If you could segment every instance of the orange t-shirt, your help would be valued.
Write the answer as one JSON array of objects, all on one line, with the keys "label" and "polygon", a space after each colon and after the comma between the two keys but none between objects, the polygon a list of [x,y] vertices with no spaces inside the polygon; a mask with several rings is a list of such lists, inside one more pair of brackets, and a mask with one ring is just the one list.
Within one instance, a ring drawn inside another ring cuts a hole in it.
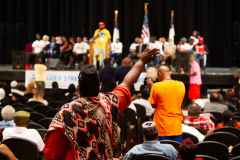
[{"label": "orange t-shirt", "polygon": [[[236,122],[235,124],[235,128],[236,128],[240,129],[240,122]],[[219,123],[215,129],[217,129],[225,126],[221,123]]]},{"label": "orange t-shirt", "polygon": [[164,81],[156,83],[153,85],[149,101],[152,104],[157,104],[157,107],[155,111],[153,120],[156,124],[158,131],[158,136],[177,136],[182,134],[182,122],[181,107],[182,103],[185,93],[185,87],[183,83],[178,81],[172,81],[164,80]]}]

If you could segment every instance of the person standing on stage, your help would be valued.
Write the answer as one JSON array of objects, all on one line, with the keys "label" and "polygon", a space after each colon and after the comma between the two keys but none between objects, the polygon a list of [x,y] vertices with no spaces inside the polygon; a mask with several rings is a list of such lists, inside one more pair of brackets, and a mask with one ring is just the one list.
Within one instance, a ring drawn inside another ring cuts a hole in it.
[{"label": "person standing on stage", "polygon": [[[93,61],[93,65],[95,66],[97,65],[96,60],[96,59],[100,59],[100,63],[99,66],[102,66],[102,63],[106,56],[106,44],[111,42],[111,37],[110,32],[106,29],[105,28],[105,24],[104,22],[100,22],[99,25],[99,29],[96,30],[94,34],[93,38],[95,41],[95,45]],[[100,56],[101,54],[101,58]],[[99,57],[96,57],[97,56]]]},{"label": "person standing on stage", "polygon": [[121,58],[123,46],[119,39],[120,38],[117,38],[115,43],[114,41],[111,45],[111,51],[114,53],[115,57],[115,58],[113,56],[113,62],[111,59],[112,63],[111,64],[115,63],[114,62],[114,60],[116,60],[118,66],[121,66]]},{"label": "person standing on stage", "polygon": [[196,59],[197,63],[199,63],[201,68],[204,68],[206,65],[206,61],[208,52],[209,52],[207,47],[204,43],[203,45],[204,40],[202,36],[199,36],[198,41],[199,41],[198,44],[194,45],[193,50],[194,50],[196,55]]},{"label": "person standing on stage", "polygon": [[[157,40],[156,36],[151,36],[150,38],[149,49],[151,49],[156,48],[160,50],[160,53],[159,53],[157,58],[156,58],[154,62],[154,66],[158,67],[159,65],[160,57],[162,56],[161,52],[162,54],[162,46],[163,44],[158,41]],[[151,61],[150,63],[149,61],[148,66],[152,66],[153,65]]]},{"label": "person standing on stage", "polygon": [[200,87],[202,83],[201,76],[200,67],[198,63],[197,64],[196,59],[194,55],[191,55],[190,57],[190,61],[192,64],[190,73],[187,73],[187,76],[190,77],[190,83],[188,95],[188,98],[191,99],[192,103],[194,103],[196,99],[200,99]]},{"label": "person standing on stage", "polygon": [[184,37],[180,39],[180,43],[177,47],[178,52],[183,52],[188,53],[191,48],[191,46],[187,43],[187,39]]},{"label": "person standing on stage", "polygon": [[128,57],[132,58],[130,59],[136,58],[136,48],[139,44],[139,39],[141,38],[137,37],[135,38],[135,42],[130,45],[130,47],[129,52],[130,52],[128,56]]},{"label": "person standing on stage", "polygon": [[182,139],[182,118],[181,107],[185,93],[185,87],[183,83],[175,80],[171,79],[171,73],[168,67],[164,65],[163,65],[158,68],[158,72],[157,73],[159,82],[153,84],[153,82],[148,78],[147,84],[151,91],[149,101],[153,108],[156,108],[154,115],[153,121],[155,122],[158,130],[158,140],[173,140],[178,142],[181,143]]}]

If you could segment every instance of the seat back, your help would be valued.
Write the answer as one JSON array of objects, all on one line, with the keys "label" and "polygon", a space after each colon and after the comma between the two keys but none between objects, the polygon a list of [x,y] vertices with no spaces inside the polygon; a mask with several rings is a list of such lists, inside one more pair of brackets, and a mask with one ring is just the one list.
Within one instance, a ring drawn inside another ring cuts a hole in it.
[{"label": "seat back", "polygon": [[16,113],[18,111],[22,111],[20,110],[26,111],[30,113],[31,112],[36,112],[30,108],[29,107],[25,108],[16,107],[15,109]]},{"label": "seat back", "polygon": [[29,122],[28,129],[47,129],[45,127],[39,124],[33,122]]},{"label": "seat back", "polygon": [[198,149],[197,151],[197,155],[205,155],[213,157],[219,160],[223,160],[227,159],[225,158],[228,153],[228,147],[225,145],[221,143],[212,141],[205,141],[207,142],[198,143],[197,145]]},{"label": "seat back", "polygon": [[194,144],[195,144],[199,143],[198,139],[195,135],[185,132],[183,132],[182,137],[183,140],[189,138],[191,139]]},{"label": "seat back", "polygon": [[214,124],[215,126],[216,128],[218,124],[218,120],[216,118],[212,117],[210,117],[210,118]]},{"label": "seat back", "polygon": [[21,105],[21,102],[13,100],[9,99],[11,100],[8,100],[8,104],[11,105],[16,103],[20,103]]},{"label": "seat back", "polygon": [[210,113],[217,119],[218,123],[221,123],[222,121],[222,113],[221,112],[209,111],[205,113]]},{"label": "seat back", "polygon": [[46,106],[43,104],[39,104],[34,106],[31,108],[35,111],[44,115],[46,115],[46,112],[52,108],[48,106]]},{"label": "seat back", "polygon": [[0,152],[0,160],[9,160],[8,156],[7,155],[7,154],[1,151]]},{"label": "seat back", "polygon": [[46,113],[46,116],[50,118],[52,118],[58,113],[60,109],[54,108],[49,109]]},{"label": "seat back", "polygon": [[5,144],[13,153],[18,160],[38,160],[38,152],[37,145],[29,140],[22,138],[9,138],[2,141],[2,144]]},{"label": "seat back", "polygon": [[30,99],[31,98],[33,98],[34,94],[32,93],[28,93],[23,96]]},{"label": "seat back", "polygon": [[40,135],[43,140],[46,133],[47,133],[47,129],[36,129]]},{"label": "seat back", "polygon": [[240,130],[234,127],[220,127],[222,128],[215,129],[214,132],[226,132],[231,133],[238,137],[239,141],[240,139]]},{"label": "seat back", "polygon": [[137,112],[137,116],[139,120],[140,119],[138,123],[138,135],[137,133],[138,137],[138,141],[139,145],[141,143],[143,143],[142,127],[142,125],[145,121],[146,123],[146,111],[145,107],[139,104],[134,104],[136,108]]},{"label": "seat back", "polygon": [[121,143],[125,143],[126,139],[125,134],[126,136],[125,123],[125,118],[123,114],[122,113],[120,114],[119,112],[119,117],[118,126],[120,127],[121,131],[120,137],[121,141]]},{"label": "seat back", "polygon": [[47,105],[53,108],[59,108],[63,106],[65,104],[62,102],[58,101],[55,101],[51,102]]},{"label": "seat back", "polygon": [[240,156],[240,144],[236,144],[238,145],[234,146],[231,153],[235,156]]},{"label": "seat back", "polygon": [[236,122],[240,122],[240,116],[235,116],[234,114],[234,121]]},{"label": "seat back", "polygon": [[177,150],[179,147],[180,143],[172,140],[161,140],[160,143],[163,144],[170,144]]},{"label": "seat back", "polygon": [[131,125],[135,126],[131,131],[131,136],[132,138],[136,138],[136,126],[137,126],[136,115],[135,111],[129,108],[124,108],[126,109],[122,112],[124,115],[125,119],[125,123],[130,122],[130,126]]},{"label": "seat back", "polygon": [[172,159],[166,156],[158,154],[144,154],[142,155],[134,156],[133,160],[145,160],[149,159],[154,160],[172,160]]},{"label": "seat back", "polygon": [[25,97],[20,97],[16,99],[18,100],[17,101],[21,102],[22,104],[26,104],[28,102],[29,98]]},{"label": "seat back", "polygon": [[16,107],[21,108],[30,108],[28,106],[21,103],[16,103],[12,104],[13,109],[14,108],[18,108]]},{"label": "seat back", "polygon": [[52,118],[44,118],[40,120],[39,119],[38,124],[39,124],[43,126],[47,129],[48,129],[50,124],[51,124],[52,120]]},{"label": "seat back", "polygon": [[30,115],[30,119],[34,122],[36,123],[40,120],[44,118],[48,118],[44,115],[39,113],[33,112],[31,112]]},{"label": "seat back", "polygon": [[234,113],[234,116],[240,116],[240,112],[236,112],[238,113]]},{"label": "seat back", "polygon": [[236,156],[238,157],[231,158],[230,160],[240,160],[240,156]]},{"label": "seat back", "polygon": [[17,98],[23,97],[23,96],[17,93],[12,93],[12,97],[13,96]]},{"label": "seat back", "polygon": [[218,160],[215,158],[210,156],[204,155],[196,155],[195,159],[196,158],[201,158],[203,160]]},{"label": "seat back", "polygon": [[239,141],[238,137],[231,133],[223,132],[215,132],[217,133],[213,133],[209,135],[204,138],[204,141],[214,141],[219,142],[223,144],[224,144],[229,147],[230,145],[233,146],[234,146],[239,143]]},{"label": "seat back", "polygon": [[31,102],[27,102],[26,105],[31,108],[36,105],[43,104],[43,103],[36,101],[29,101]]},{"label": "seat back", "polygon": [[193,127],[196,129],[202,134],[205,135],[207,134],[207,131],[203,129],[198,127]]}]

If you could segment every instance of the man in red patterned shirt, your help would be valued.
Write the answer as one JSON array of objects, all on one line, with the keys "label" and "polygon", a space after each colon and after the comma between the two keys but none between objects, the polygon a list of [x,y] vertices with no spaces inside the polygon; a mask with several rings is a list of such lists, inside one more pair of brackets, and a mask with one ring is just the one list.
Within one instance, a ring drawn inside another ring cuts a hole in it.
[{"label": "man in red patterned shirt", "polygon": [[184,119],[184,124],[190,126],[201,128],[207,131],[214,129],[215,129],[215,125],[214,124],[211,120],[211,119],[204,117],[200,117],[201,112],[200,107],[200,106],[195,103],[193,104],[191,104],[188,109],[189,109],[188,112],[188,116],[185,116]]},{"label": "man in red patterned shirt", "polygon": [[105,94],[99,94],[99,84],[100,86],[99,76],[95,67],[88,65],[82,68],[79,77],[80,98],[73,101],[62,106],[61,110],[54,117],[49,127],[48,132],[45,137],[45,146],[43,150],[44,156],[44,160],[56,159],[65,160],[82,160],[91,159],[108,160],[113,159],[113,149],[117,146],[118,134],[118,113],[121,112],[130,105],[131,101],[130,88],[135,83],[142,72],[145,64],[155,59],[160,50],[156,49],[148,50],[148,47],[141,55],[139,60],[132,68],[125,77],[122,83],[111,92]]}]

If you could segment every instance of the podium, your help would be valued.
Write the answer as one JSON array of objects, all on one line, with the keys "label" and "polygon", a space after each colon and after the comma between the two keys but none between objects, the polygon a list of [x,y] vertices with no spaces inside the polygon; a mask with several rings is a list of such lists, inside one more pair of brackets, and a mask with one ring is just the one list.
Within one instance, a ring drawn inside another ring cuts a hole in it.
[{"label": "podium", "polygon": [[[89,52],[90,56],[89,57],[89,64],[92,65],[93,65],[94,52],[95,46],[96,43],[94,42],[90,42],[90,47]],[[106,58],[109,58],[110,48],[109,48],[110,46],[107,41],[105,51]]]}]

